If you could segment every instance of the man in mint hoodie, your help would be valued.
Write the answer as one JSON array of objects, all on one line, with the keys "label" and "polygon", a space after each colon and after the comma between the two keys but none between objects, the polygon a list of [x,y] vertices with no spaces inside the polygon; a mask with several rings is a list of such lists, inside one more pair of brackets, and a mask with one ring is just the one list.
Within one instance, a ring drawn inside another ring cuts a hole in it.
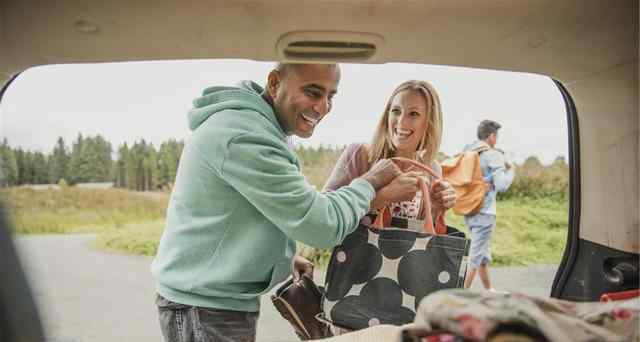
[{"label": "man in mint hoodie", "polygon": [[[295,241],[322,248],[329,248],[338,244],[357,227],[358,220],[365,215],[377,191],[391,182],[401,172],[391,161],[384,160],[373,166],[370,171],[347,186],[330,193],[319,193],[301,175],[299,160],[286,143],[288,136],[310,137],[320,121],[331,109],[332,98],[336,94],[340,76],[339,66],[328,64],[280,64],[268,74],[266,90],[253,82],[245,81],[236,87],[211,87],[204,90],[202,96],[194,100],[194,107],[187,115],[192,133],[184,148],[167,212],[166,225],[152,269],[156,282],[160,324],[166,341],[254,341],[261,295],[286,278],[293,271],[295,276],[312,273],[313,265],[300,257],[295,257]],[[406,188],[403,192],[396,188],[399,197],[407,197]]]}]

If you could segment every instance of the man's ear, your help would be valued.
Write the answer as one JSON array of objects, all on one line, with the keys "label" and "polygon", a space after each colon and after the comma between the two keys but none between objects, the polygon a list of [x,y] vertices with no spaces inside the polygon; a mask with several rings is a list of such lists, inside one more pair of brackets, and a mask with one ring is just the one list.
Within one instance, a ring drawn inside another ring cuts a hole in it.
[{"label": "man's ear", "polygon": [[279,71],[274,69],[268,74],[267,87],[267,91],[271,98],[275,100],[281,81],[281,75]]}]

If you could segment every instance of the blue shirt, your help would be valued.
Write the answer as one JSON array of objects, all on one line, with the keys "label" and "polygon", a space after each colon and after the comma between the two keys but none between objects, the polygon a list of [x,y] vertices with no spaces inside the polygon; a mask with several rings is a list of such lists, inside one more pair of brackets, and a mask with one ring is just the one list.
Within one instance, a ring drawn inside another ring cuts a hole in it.
[{"label": "blue shirt", "polygon": [[503,192],[507,191],[511,184],[515,175],[514,168],[507,169],[505,165],[504,155],[501,151],[491,148],[485,141],[477,141],[464,147],[464,151],[474,150],[485,146],[490,149],[480,153],[480,164],[484,180],[488,184],[489,188],[485,195],[482,207],[478,213],[483,214],[496,215],[496,198],[497,192]]}]

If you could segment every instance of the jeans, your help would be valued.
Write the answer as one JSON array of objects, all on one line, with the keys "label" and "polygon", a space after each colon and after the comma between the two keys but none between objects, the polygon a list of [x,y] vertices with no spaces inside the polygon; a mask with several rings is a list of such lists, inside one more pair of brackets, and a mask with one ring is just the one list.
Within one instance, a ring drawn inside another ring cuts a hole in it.
[{"label": "jeans", "polygon": [[189,306],[172,302],[158,294],[156,301],[161,329],[165,342],[255,342],[258,312],[245,312]]}]

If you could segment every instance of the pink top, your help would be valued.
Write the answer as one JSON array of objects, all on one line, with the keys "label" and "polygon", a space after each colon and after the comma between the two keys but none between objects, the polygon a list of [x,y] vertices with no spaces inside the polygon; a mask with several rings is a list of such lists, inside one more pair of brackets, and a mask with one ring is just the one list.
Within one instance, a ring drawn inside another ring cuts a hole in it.
[{"label": "pink top", "polygon": [[[368,171],[369,165],[367,151],[368,145],[361,144],[352,144],[347,147],[340,157],[324,187],[323,191],[327,192],[336,190],[341,187],[350,184],[352,180],[359,177]],[[395,202],[390,205],[392,216],[411,219],[418,219],[422,194],[419,190],[412,201]],[[436,161],[431,163],[431,167],[437,174],[442,175],[441,168]],[[431,176],[429,181],[432,181]]]}]

